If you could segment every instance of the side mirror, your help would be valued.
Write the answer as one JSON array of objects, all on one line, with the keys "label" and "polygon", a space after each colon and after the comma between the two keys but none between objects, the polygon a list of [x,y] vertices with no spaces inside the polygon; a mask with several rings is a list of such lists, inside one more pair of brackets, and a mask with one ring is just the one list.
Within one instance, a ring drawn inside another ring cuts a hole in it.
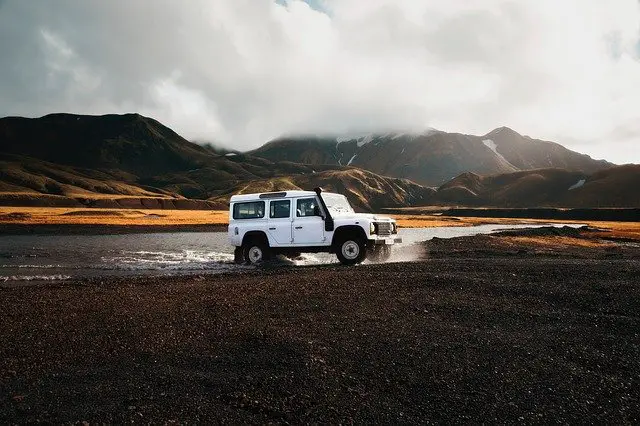
[{"label": "side mirror", "polygon": [[322,216],[320,211],[319,206],[314,206],[313,212],[314,216]]}]

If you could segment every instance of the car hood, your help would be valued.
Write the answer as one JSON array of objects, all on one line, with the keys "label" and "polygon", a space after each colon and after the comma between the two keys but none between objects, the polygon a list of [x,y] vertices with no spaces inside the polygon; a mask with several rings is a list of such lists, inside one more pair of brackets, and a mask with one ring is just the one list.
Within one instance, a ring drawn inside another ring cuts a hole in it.
[{"label": "car hood", "polygon": [[343,219],[350,220],[348,219],[354,220],[363,219],[381,221],[390,221],[394,220],[390,217],[382,215],[362,213],[333,213],[332,211],[332,216],[334,220]]}]

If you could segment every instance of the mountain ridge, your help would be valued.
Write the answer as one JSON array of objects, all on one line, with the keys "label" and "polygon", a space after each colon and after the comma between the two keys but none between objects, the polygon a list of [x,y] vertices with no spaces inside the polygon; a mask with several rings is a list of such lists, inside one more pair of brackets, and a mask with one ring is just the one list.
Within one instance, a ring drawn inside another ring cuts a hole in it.
[{"label": "mountain ridge", "polygon": [[[226,208],[229,195],[237,192],[322,187],[344,193],[361,210],[432,204],[511,206],[638,206],[640,201],[631,188],[639,185],[640,167],[615,166],[571,151],[553,142],[534,140],[503,126],[483,136],[448,133],[432,129],[421,132],[370,134],[332,138],[308,137],[303,140],[277,139],[249,152],[230,151],[192,143],[154,119],[135,114],[95,116],[67,114],[52,114],[39,118],[8,117],[0,119],[0,204],[111,206],[173,208]],[[430,176],[444,181],[433,185],[421,184],[411,177]],[[549,162],[560,167],[548,167]]]},{"label": "mountain ridge", "polygon": [[213,156],[203,147],[188,141],[169,128],[151,118],[145,117],[136,113],[119,115],[113,114],[99,116],[56,113],[37,118],[8,117],[0,119],[0,141],[2,141],[2,152],[27,156],[65,165],[105,169],[114,168],[141,176],[150,176],[160,171],[177,170],[205,165]]},{"label": "mountain ridge", "polygon": [[252,155],[270,159],[279,158],[310,164],[354,165],[382,175],[409,179],[426,186],[439,186],[458,175],[468,171],[485,175],[548,167],[559,167],[591,173],[615,165],[604,160],[595,160],[588,156],[570,150],[554,142],[540,140],[521,135],[508,127],[501,127],[481,136],[445,132],[430,128],[423,132],[367,134],[353,139],[338,137],[288,137],[275,139],[254,150],[248,152]]},{"label": "mountain ridge", "polygon": [[[216,151],[214,147],[200,146],[186,140],[172,130],[153,119],[136,114],[93,116],[66,114],[51,114],[37,119],[14,117],[0,119],[0,204],[37,204],[67,206],[125,206],[141,208],[151,205],[161,205],[194,207],[193,199],[203,200],[201,208],[227,208],[219,201],[227,194],[250,183],[290,177],[298,183],[309,179],[304,176],[313,176],[314,184],[329,187],[342,185],[356,205],[366,209],[373,205],[388,206],[408,203],[409,197],[397,195],[409,188],[415,192],[420,186],[401,179],[389,178],[349,167],[325,165],[313,166],[285,161],[274,161],[237,152]],[[394,188],[387,193],[378,190],[373,204],[361,198],[362,193],[373,194],[372,188]],[[349,182],[348,189],[340,182]]]}]

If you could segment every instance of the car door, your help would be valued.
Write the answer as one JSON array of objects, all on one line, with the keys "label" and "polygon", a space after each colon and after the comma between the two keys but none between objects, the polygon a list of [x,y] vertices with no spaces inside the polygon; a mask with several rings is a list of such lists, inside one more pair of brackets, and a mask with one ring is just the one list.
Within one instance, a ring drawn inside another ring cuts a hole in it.
[{"label": "car door", "polygon": [[268,231],[272,239],[276,241],[280,245],[287,245],[291,244],[292,236],[291,202],[293,200],[287,199],[281,200],[271,200],[269,204],[268,227]]},{"label": "car door", "polygon": [[311,246],[326,245],[326,239],[324,233],[324,221],[321,215],[319,203],[315,197],[307,197],[295,199],[295,214],[293,218],[293,241],[294,245]]}]

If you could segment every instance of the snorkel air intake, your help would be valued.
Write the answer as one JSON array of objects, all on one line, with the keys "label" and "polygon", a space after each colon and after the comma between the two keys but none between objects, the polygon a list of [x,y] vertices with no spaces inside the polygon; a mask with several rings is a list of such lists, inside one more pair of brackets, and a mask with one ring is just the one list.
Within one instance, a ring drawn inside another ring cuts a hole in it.
[{"label": "snorkel air intake", "polygon": [[330,212],[326,205],[324,200],[322,196],[323,189],[321,187],[317,187],[313,189],[317,195],[320,203],[326,215],[325,220],[325,231],[329,232],[334,230],[334,222]]}]

